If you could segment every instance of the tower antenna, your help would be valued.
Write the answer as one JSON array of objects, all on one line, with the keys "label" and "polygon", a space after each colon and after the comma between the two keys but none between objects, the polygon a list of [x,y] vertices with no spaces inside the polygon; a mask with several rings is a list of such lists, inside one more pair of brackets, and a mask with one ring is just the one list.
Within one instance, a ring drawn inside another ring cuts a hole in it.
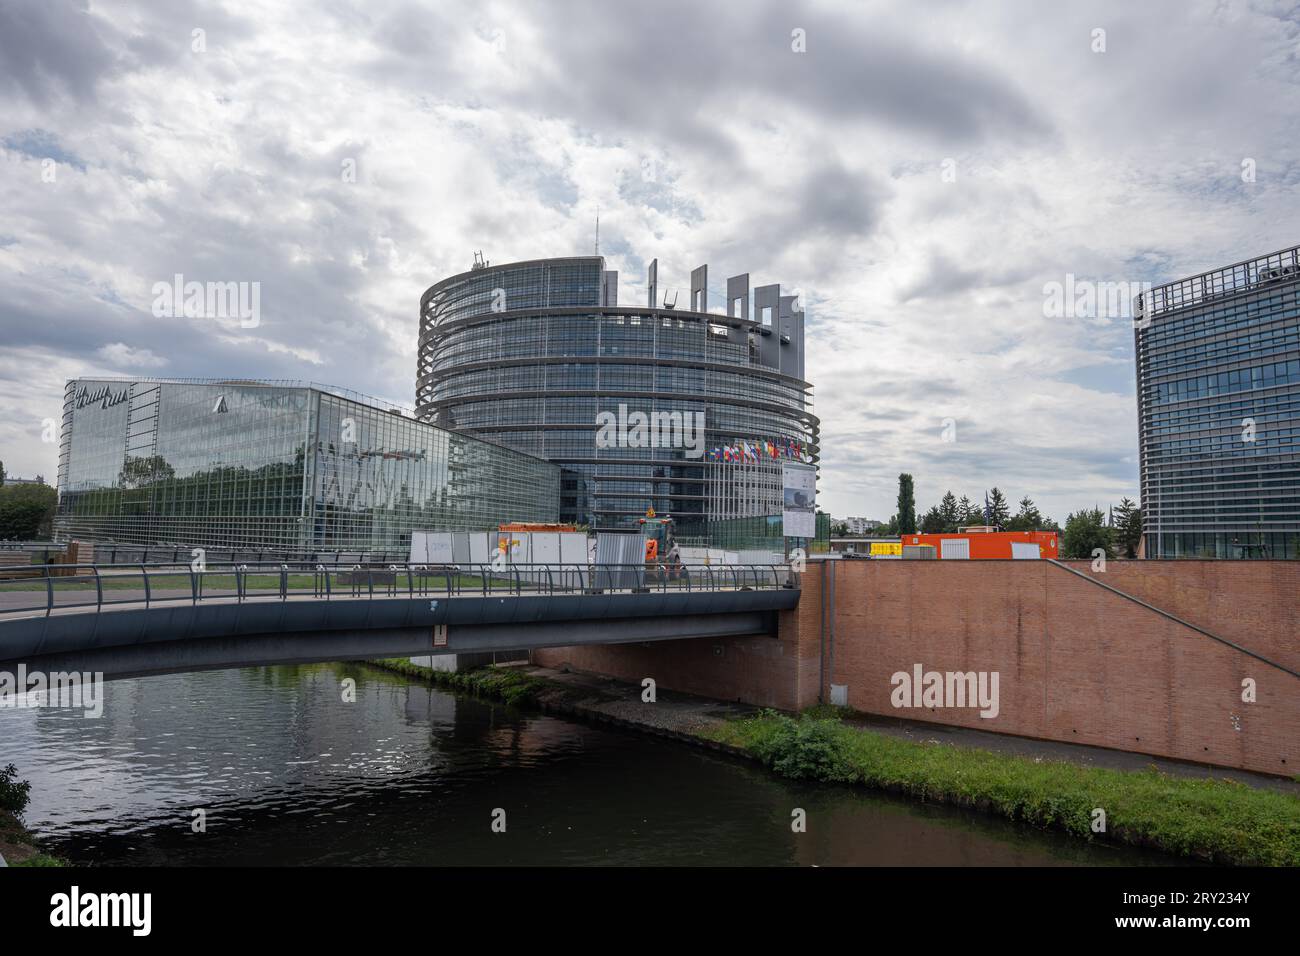
[{"label": "tower antenna", "polygon": [[595,255],[599,257],[599,206],[597,206],[595,232]]}]

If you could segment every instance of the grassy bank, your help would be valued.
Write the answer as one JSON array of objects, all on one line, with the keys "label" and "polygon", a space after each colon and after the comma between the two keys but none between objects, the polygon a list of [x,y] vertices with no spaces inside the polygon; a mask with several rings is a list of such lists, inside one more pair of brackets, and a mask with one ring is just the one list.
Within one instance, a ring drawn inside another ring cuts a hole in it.
[{"label": "grassy bank", "polygon": [[547,682],[512,668],[485,667],[462,672],[439,671],[412,663],[406,658],[373,659],[369,663],[381,668],[428,681],[440,687],[477,696],[501,700],[509,704],[528,706],[536,706],[540,692],[552,686]]},{"label": "grassy bank", "polygon": [[[785,777],[869,786],[917,798],[972,807],[1040,827],[1062,830],[1081,838],[1118,841],[1208,861],[1246,865],[1300,865],[1300,798],[1231,781],[1172,777],[1154,770],[1129,772],[1032,759],[946,745],[908,742],[847,725],[838,719],[809,715],[796,719],[767,710],[755,718],[732,722],[705,732],[708,738],[741,749]],[[1105,810],[1106,833],[1093,833],[1094,809]]]}]

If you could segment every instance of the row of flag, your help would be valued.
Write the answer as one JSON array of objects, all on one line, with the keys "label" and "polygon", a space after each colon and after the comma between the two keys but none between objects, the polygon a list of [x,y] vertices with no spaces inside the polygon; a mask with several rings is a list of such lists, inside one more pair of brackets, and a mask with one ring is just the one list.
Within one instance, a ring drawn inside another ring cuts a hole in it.
[{"label": "row of flag", "polygon": [[708,460],[732,463],[751,463],[769,459],[791,459],[801,461],[809,460],[805,453],[805,446],[798,439],[780,438],[775,441],[759,440],[753,442],[739,441],[734,444],[712,448],[708,454]]}]

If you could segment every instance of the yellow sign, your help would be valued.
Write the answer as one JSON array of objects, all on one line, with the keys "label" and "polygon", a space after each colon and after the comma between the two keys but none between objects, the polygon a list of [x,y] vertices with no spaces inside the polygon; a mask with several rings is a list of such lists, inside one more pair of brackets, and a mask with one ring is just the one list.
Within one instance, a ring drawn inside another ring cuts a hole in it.
[{"label": "yellow sign", "polygon": [[902,546],[901,542],[872,542],[870,548],[870,554],[873,556],[896,556],[901,557],[902,551]]}]

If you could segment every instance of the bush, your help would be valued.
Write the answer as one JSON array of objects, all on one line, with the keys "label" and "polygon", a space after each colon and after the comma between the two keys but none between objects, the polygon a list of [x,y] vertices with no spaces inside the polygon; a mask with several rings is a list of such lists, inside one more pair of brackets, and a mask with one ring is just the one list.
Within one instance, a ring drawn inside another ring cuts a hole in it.
[{"label": "bush", "polygon": [[0,773],[0,810],[6,811],[17,817],[22,815],[30,800],[30,783],[26,781],[20,781],[16,779],[17,769],[15,765],[9,763]]},{"label": "bush", "polygon": [[849,782],[859,777],[851,765],[841,739],[842,730],[838,721],[831,719],[810,719],[796,720],[784,715],[774,717],[772,730],[754,743],[754,751],[761,761],[783,776],[811,779],[828,782]]}]

